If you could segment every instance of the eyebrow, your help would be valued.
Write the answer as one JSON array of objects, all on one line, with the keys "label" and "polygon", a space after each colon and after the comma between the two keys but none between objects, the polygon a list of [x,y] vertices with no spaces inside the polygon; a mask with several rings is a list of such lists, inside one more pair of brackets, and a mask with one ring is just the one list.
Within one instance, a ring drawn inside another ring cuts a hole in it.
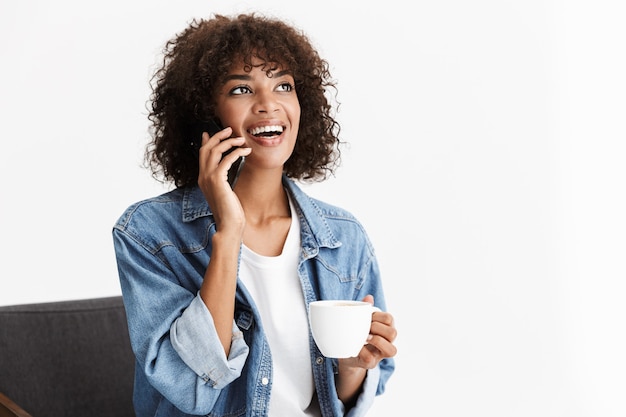
[{"label": "eyebrow", "polygon": [[[225,82],[227,82],[231,80],[251,80],[252,78],[250,75],[246,74],[231,74],[233,75],[229,75],[225,78]],[[291,72],[290,70],[283,70],[272,74],[274,79],[274,77],[279,78],[292,73]]]}]

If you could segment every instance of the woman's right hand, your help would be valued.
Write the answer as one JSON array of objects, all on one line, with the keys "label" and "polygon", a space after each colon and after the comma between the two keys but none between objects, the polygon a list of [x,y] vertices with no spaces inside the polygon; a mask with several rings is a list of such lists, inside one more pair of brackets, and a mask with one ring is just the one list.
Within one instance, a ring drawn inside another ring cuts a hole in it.
[{"label": "woman's right hand", "polygon": [[247,155],[251,152],[251,148],[237,148],[223,158],[223,153],[229,150],[231,146],[236,147],[243,145],[246,140],[242,137],[230,138],[233,128],[227,127],[210,137],[205,131],[202,136],[202,145],[199,151],[199,171],[198,184],[211,208],[216,221],[217,229],[221,232],[231,232],[241,238],[245,224],[245,216],[239,200],[228,183],[228,170],[238,157]]}]

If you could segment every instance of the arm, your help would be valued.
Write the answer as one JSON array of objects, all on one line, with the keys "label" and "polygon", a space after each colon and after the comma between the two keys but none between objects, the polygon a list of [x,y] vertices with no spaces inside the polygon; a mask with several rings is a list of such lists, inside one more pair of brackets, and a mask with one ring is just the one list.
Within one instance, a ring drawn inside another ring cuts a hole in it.
[{"label": "arm", "polygon": [[232,335],[228,357],[225,353],[212,316],[198,294],[198,287],[191,281],[200,282],[201,277],[185,255],[172,245],[156,248],[146,246],[151,236],[139,235],[119,225],[114,230],[114,241],[120,279],[127,315],[131,342],[138,364],[150,384],[178,408],[190,414],[207,414],[212,408],[222,389],[240,376],[249,350],[240,333],[231,318],[229,333]]},{"label": "arm", "polygon": [[200,289],[200,296],[211,313],[214,321],[215,327],[226,356],[228,356],[231,348],[232,332],[232,326],[234,315],[239,243],[228,243],[228,237],[216,233],[213,238],[213,252]]},{"label": "arm", "polygon": [[[238,154],[234,154],[222,159],[222,151],[215,148],[222,139],[227,139],[232,132],[232,128],[227,128],[210,137],[207,132],[203,133],[202,146],[199,151],[199,173],[198,184],[213,211],[216,222],[217,231],[213,237],[212,257],[206,270],[200,292],[200,296],[211,313],[214,320],[216,329],[226,354],[229,354],[232,335],[231,330],[234,313],[237,278],[238,259],[245,225],[245,215],[242,207],[237,197],[226,180],[228,169]],[[250,152],[249,147],[244,150],[237,150],[238,153]],[[243,143],[243,138],[236,138],[239,142]]]}]

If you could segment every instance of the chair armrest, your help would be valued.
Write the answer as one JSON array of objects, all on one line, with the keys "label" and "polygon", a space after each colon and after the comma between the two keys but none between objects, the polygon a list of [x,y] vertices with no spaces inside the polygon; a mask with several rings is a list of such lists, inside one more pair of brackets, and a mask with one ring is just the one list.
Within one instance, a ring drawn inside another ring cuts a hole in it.
[{"label": "chair armrest", "polygon": [[33,417],[29,413],[24,410],[5,395],[0,391],[0,417]]}]

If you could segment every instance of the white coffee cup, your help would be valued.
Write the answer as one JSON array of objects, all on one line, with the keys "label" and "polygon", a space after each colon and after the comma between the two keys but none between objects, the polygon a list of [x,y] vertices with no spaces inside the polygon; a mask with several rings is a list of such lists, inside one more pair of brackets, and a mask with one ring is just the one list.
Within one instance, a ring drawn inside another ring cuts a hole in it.
[{"label": "white coffee cup", "polygon": [[309,320],[313,337],[318,347],[324,356],[332,358],[344,358],[357,356],[362,347],[366,344],[370,329],[373,313],[380,310],[367,302],[348,300],[322,300],[309,303]]}]

